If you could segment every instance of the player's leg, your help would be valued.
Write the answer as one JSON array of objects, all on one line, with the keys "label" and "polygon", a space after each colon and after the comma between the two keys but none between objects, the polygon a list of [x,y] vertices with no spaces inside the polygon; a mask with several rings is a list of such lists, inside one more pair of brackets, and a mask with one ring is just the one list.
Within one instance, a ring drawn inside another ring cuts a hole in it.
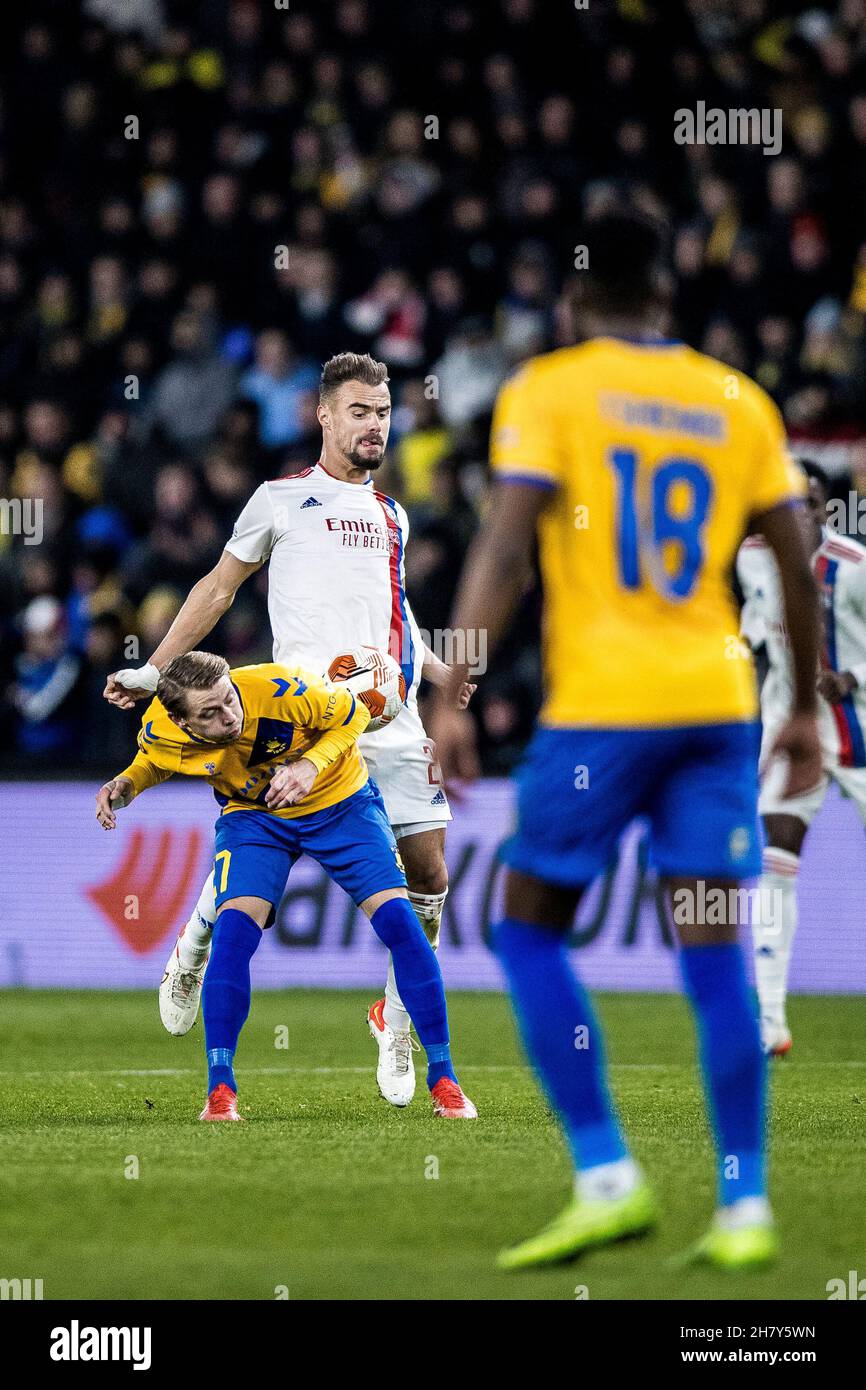
[{"label": "player's leg", "polygon": [[249,1013],[251,997],[250,963],[283,892],[290,869],[299,854],[296,822],[263,811],[234,811],[217,820],[214,877],[217,917],[210,960],[203,989],[203,1008],[208,1077],[208,1100],[201,1120],[234,1120],[239,1118],[236,1106],[237,1087],[234,1071],[234,1059],[240,1035]]},{"label": "player's leg", "polygon": [[800,856],[808,824],[794,814],[769,814],[762,817],[765,841],[762,858],[762,874],[752,916],[752,934],[756,982],[759,1000],[762,1045],[769,1055],[783,1056],[791,1049],[792,1041],[786,1014],[787,990],[791,953],[798,920],[797,887]]},{"label": "player's leg", "polygon": [[203,887],[193,913],[182,929],[166,965],[159,991],[160,1016],[165,1029],[174,1036],[182,1036],[192,1028],[197,1018],[203,982],[211,947],[212,934],[216,918],[213,874],[210,874]]},{"label": "player's leg", "polygon": [[[763,1045],[768,1054],[782,1056],[790,1050],[792,1043],[786,1016],[787,985],[792,948],[797,926],[797,891],[800,854],[807,829],[822,805],[829,781],[825,775],[817,787],[796,798],[785,798],[782,794],[785,767],[777,764],[770,766],[762,782],[758,803],[764,831],[764,844],[760,890],[754,899],[752,917],[752,936],[756,981],[760,1005],[760,1026]],[[763,730],[762,757],[766,758],[778,731],[778,724],[767,720]]]},{"label": "player's leg", "polygon": [[[433,746],[426,734],[416,705],[407,705],[396,721],[377,732],[362,736],[361,745],[374,785],[380,795],[403,862],[411,904],[434,950],[438,948],[439,930],[448,884],[444,850],[446,825],[451,816]],[[393,961],[389,953],[385,995],[373,1002],[367,1013],[368,1028],[378,1048],[377,1082],[381,1095],[397,1106],[407,1105],[414,1095],[415,1079],[410,1019],[397,987]]]},{"label": "player's leg", "polygon": [[444,989],[437,959],[410,903],[395,841],[376,788],[368,784],[348,799],[304,820],[301,841],[302,850],[314,858],[362,910],[393,957],[397,985],[428,1058],[428,1084],[436,1113],[450,1118],[475,1118],[475,1108],[462,1092],[453,1069]]},{"label": "player's leg", "polygon": [[737,1268],[765,1262],[775,1251],[775,1238],[767,1194],[766,1151],[766,1062],[737,928],[749,920],[749,895],[741,884],[758,873],[761,861],[756,792],[757,783],[758,731],[753,724],[732,724],[679,730],[678,752],[659,788],[650,811],[652,859],[671,892],[673,922],[680,940],[679,964],[698,1033],[701,1074],[715,1144],[718,1202],[710,1232],[695,1252],[719,1266]]},{"label": "player's leg", "polygon": [[518,1027],[530,1062],[564,1130],[574,1163],[574,1199],[545,1230],[499,1255],[500,1267],[512,1269],[569,1258],[587,1247],[635,1235],[649,1228],[655,1220],[655,1204],[644,1178],[629,1153],[609,1091],[603,1036],[588,996],[568,955],[567,936],[582,889],[607,865],[620,833],[639,810],[651,777],[652,761],[643,735],[610,731],[541,731],[536,733],[518,778],[518,828],[503,854],[508,865],[504,918],[493,929],[493,944],[505,971]]},{"label": "player's leg", "polygon": [[251,999],[250,963],[260,943],[263,930],[272,914],[273,903],[253,895],[229,898],[219,907],[214,931],[212,959],[203,992],[203,1006],[208,1077],[208,1099],[200,1118],[205,1121],[240,1120],[236,1103],[237,1087],[234,1071],[234,1060],[240,1034],[249,1014]]},{"label": "player's leg", "polygon": [[[431,823],[405,824],[391,821],[405,873],[410,903],[434,951],[438,949],[442,913],[448,889],[448,875],[445,857],[445,826]],[[384,1011],[385,1022],[395,1030],[408,1027],[408,1018],[394,980],[393,962],[389,962]]]},{"label": "player's leg", "polygon": [[[441,917],[447,891],[447,870],[444,856],[445,830],[443,824],[392,825],[407,880],[409,901],[434,951],[438,948]],[[390,1103],[400,1106],[410,1103],[415,1091],[413,1052],[417,1047],[410,1033],[411,1018],[399,993],[392,956],[389,952],[385,995],[371,1005],[367,1015],[370,1032],[378,1046],[377,1081],[380,1092]]]}]

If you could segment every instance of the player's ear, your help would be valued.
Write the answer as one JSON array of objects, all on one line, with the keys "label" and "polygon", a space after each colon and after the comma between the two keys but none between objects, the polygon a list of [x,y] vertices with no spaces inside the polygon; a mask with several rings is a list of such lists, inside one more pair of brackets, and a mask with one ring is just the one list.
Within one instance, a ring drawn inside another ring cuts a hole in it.
[{"label": "player's ear", "polygon": [[175,715],[171,710],[165,710],[170,720],[182,729],[186,729],[187,725],[187,722],[184,716]]},{"label": "player's ear", "polygon": [[324,428],[330,423],[330,414],[327,406],[324,402],[320,402],[317,408],[317,419],[321,427]]}]

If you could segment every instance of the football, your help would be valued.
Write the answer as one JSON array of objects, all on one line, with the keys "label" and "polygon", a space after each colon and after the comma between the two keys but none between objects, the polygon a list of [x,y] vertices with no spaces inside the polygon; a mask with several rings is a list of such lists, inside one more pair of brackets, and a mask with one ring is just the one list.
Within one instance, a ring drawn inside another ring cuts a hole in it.
[{"label": "football", "polygon": [[406,683],[400,667],[393,657],[371,646],[362,646],[350,652],[338,655],[328,667],[327,678],[332,682],[346,684],[353,694],[367,706],[372,715],[368,730],[374,731],[387,725],[399,714],[406,697]]}]

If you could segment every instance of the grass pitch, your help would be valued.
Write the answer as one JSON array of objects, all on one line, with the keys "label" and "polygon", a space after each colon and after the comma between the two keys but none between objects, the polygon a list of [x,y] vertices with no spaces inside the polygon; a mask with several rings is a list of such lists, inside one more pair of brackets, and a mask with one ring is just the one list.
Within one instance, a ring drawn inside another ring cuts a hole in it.
[{"label": "grass pitch", "polygon": [[795,999],[790,1013],[796,1046],[791,1058],[773,1066],[772,1194],[784,1243],[773,1270],[738,1276],[670,1267],[668,1261],[702,1234],[712,1210],[711,1153],[696,1075],[691,1021],[679,997],[601,996],[616,1091],[629,1136],[663,1202],[664,1225],[644,1240],[593,1253],[558,1269],[507,1275],[493,1269],[495,1249],[545,1223],[567,1197],[569,1174],[563,1143],[518,1053],[507,1004],[498,995],[457,994],[450,1001],[457,1070],[482,1115],[476,1124],[433,1120],[422,1074],[413,1106],[398,1113],[376,1095],[375,1048],[366,1031],[367,994],[305,991],[258,994],[241,1042],[237,1066],[244,1125],[201,1125],[196,1120],[205,1096],[201,1023],[184,1039],[171,1039],[160,1027],[155,994],[8,991],[2,994],[0,1278],[42,1278],[45,1299],[503,1299],[826,1298],[827,1280],[866,1272],[866,1204],[862,1201],[866,1136],[866,1009],[863,998]]}]

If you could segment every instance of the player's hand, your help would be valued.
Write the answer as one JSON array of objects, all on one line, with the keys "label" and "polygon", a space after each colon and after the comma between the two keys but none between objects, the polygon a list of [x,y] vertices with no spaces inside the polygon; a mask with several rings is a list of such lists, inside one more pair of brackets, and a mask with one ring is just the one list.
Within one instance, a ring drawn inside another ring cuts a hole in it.
[{"label": "player's hand", "polygon": [[839,672],[830,670],[820,672],[817,682],[817,689],[819,694],[830,703],[837,703],[843,700],[851,691],[857,687],[857,682],[851,671]]},{"label": "player's hand", "polygon": [[115,812],[127,805],[134,790],[132,782],[127,777],[118,777],[106,783],[100,788],[96,798],[96,817],[100,825],[106,830],[112,830],[116,828],[116,817]]},{"label": "player's hand", "polygon": [[454,782],[473,782],[479,777],[481,768],[478,756],[476,727],[473,719],[464,706],[455,708],[440,701],[435,707],[428,728],[436,749],[437,758],[446,786],[453,789]]},{"label": "player's hand", "polygon": [[103,693],[104,698],[110,703],[121,709],[132,709],[137,701],[152,698],[155,693],[159,677],[157,668],[148,663],[137,669],[124,669],[109,675]]},{"label": "player's hand", "polygon": [[771,760],[781,756],[788,761],[787,779],[780,795],[785,799],[801,795],[811,790],[820,782],[822,774],[821,755],[816,721],[813,715],[793,714],[782,726],[770,750],[769,756]]},{"label": "player's hand", "polygon": [[274,811],[296,804],[308,795],[318,774],[318,769],[311,761],[302,758],[295,762],[278,769],[271,779],[264,799],[268,809]]},{"label": "player's hand", "polygon": [[465,681],[461,685],[457,695],[457,708],[464,711],[468,706],[472,697],[477,690],[477,684]]}]

